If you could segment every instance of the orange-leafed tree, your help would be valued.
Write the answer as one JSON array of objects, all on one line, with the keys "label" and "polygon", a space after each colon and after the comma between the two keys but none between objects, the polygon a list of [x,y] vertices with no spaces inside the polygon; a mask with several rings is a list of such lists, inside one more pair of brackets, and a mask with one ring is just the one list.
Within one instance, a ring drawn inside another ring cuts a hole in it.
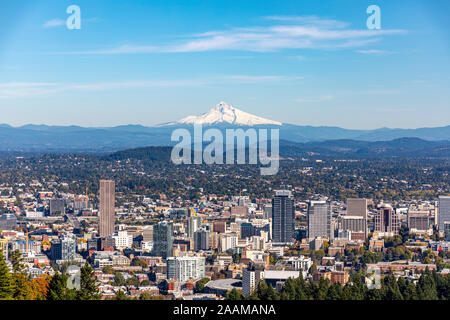
[{"label": "orange-leafed tree", "polygon": [[45,300],[49,286],[49,277],[47,276],[41,276],[36,278],[31,281],[31,285],[32,291],[31,289],[32,295],[32,299],[35,300]]}]

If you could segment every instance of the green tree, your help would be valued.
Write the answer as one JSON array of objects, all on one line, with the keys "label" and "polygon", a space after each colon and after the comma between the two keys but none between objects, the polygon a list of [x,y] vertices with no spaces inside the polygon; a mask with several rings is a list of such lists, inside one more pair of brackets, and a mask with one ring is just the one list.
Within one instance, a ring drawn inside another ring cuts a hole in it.
[{"label": "green tree", "polygon": [[240,291],[235,288],[231,289],[233,290],[227,292],[226,295],[226,300],[241,300],[243,299],[241,291]]},{"label": "green tree", "polygon": [[10,270],[9,269],[4,258],[3,254],[0,252],[0,300],[3,300],[12,299],[13,292],[13,288]]},{"label": "green tree", "polygon": [[[396,279],[392,274],[388,274],[390,275],[385,276],[382,283],[382,287],[381,292],[382,292],[383,300],[403,300],[403,297]],[[404,286],[403,282],[400,286]]]},{"label": "green tree", "polygon": [[10,253],[10,260],[12,264],[12,271],[15,273],[20,273],[24,272],[25,267],[23,263],[23,259],[22,255],[19,250],[15,250]]},{"label": "green tree", "polygon": [[438,298],[437,294],[437,290],[435,281],[427,267],[424,273],[423,272],[421,276],[419,279],[416,287],[417,291],[417,295],[420,300],[437,300]]},{"label": "green tree", "polygon": [[12,274],[11,279],[12,286],[13,290],[13,299],[18,300],[31,300],[32,295],[32,291],[31,282],[29,281],[27,276],[23,273],[22,273],[17,272]]},{"label": "green tree", "polygon": [[406,243],[409,238],[410,238],[409,229],[406,224],[402,224],[399,230],[399,234],[402,240],[403,245],[405,243]]},{"label": "green tree", "polygon": [[57,272],[52,278],[49,284],[49,288],[47,292],[47,300],[74,300],[76,297],[76,290],[67,288],[67,283],[68,277],[66,274]]},{"label": "green tree", "polygon": [[126,282],[123,275],[121,274],[123,273],[117,272],[115,274],[115,278],[114,285],[117,286],[122,286],[126,285]]},{"label": "green tree", "polygon": [[76,299],[79,300],[98,300],[101,298],[101,294],[100,294],[97,280],[96,280],[94,271],[88,262],[86,261],[85,265],[81,268],[80,273],[80,288],[77,292]]},{"label": "green tree", "polygon": [[327,300],[340,300],[342,299],[343,291],[342,286],[338,283],[333,283],[328,289],[326,297]]},{"label": "green tree", "polygon": [[114,270],[112,266],[106,266],[102,268],[102,272],[106,274],[114,274]]},{"label": "green tree", "polygon": [[115,298],[113,299],[116,300],[130,300],[130,298],[121,290],[119,290],[116,294]]},{"label": "green tree", "polygon": [[199,293],[203,291],[205,287],[205,285],[211,280],[208,278],[203,278],[199,280],[198,280],[195,285],[195,292]]}]

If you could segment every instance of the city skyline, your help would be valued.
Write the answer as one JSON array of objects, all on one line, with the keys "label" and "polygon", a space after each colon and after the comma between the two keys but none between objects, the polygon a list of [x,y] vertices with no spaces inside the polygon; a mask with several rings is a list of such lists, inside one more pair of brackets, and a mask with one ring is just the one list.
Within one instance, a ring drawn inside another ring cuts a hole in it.
[{"label": "city skyline", "polygon": [[69,16],[65,11],[72,1],[44,2],[23,1],[19,4],[8,1],[8,5],[0,5],[1,45],[3,50],[0,56],[0,103],[4,116],[2,122],[15,126],[27,124],[72,125],[99,127],[133,124],[149,126],[203,113],[219,101],[225,100],[252,114],[277,121],[299,125],[336,126],[352,129],[368,129],[384,127],[409,128],[447,126],[449,116],[449,64],[448,21],[445,16],[449,2],[400,1],[379,3],[381,14],[381,30],[369,30],[366,25],[368,1],[331,3],[327,1],[313,4],[306,1],[269,2],[263,8],[251,0],[244,4],[234,1],[210,3],[173,1],[169,3],[132,1],[123,3],[77,1],[81,11],[81,30],[68,30],[64,23]]}]

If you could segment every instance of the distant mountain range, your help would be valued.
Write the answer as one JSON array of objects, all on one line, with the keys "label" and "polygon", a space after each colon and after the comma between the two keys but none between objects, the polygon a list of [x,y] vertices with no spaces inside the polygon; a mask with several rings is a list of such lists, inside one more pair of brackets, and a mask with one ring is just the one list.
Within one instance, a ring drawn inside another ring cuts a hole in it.
[{"label": "distant mountain range", "polygon": [[[301,126],[282,123],[249,114],[234,107],[222,101],[205,114],[198,116],[190,116],[178,121],[151,127],[136,125],[127,125],[111,127],[49,126],[32,124],[19,127],[12,127],[6,124],[0,124],[0,151],[21,151],[60,152],[110,152],[127,149],[150,146],[170,146],[175,144],[171,140],[171,133],[178,128],[186,128],[192,132],[194,123],[202,124],[204,128],[213,127],[224,131],[228,128],[276,128],[280,130],[280,139],[294,143],[325,142],[330,143],[330,140],[353,140],[345,144],[355,145],[356,141],[370,142],[387,141],[404,138],[416,138],[429,141],[450,141],[450,126],[430,128],[406,129],[394,129],[384,128],[373,130],[353,130],[336,127],[325,127]],[[406,143],[418,143],[414,140],[405,140]],[[315,146],[319,148],[320,144]]]}]

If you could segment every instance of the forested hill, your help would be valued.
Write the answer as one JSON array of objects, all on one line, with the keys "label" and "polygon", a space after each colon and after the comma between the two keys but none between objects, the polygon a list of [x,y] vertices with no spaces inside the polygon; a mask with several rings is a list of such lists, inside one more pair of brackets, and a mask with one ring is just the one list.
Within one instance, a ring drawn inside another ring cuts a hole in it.
[{"label": "forested hill", "polygon": [[[403,158],[450,158],[450,141],[428,141],[416,138],[402,138],[389,141],[382,141],[372,142],[352,140],[333,140],[321,142],[297,143],[284,140],[280,141],[280,156],[283,158],[317,157],[358,158],[388,158],[392,157]],[[104,160],[117,160],[134,159],[166,162],[170,161],[172,147],[166,146],[153,146],[120,151],[104,156]],[[270,142],[268,146],[270,151]]]}]

